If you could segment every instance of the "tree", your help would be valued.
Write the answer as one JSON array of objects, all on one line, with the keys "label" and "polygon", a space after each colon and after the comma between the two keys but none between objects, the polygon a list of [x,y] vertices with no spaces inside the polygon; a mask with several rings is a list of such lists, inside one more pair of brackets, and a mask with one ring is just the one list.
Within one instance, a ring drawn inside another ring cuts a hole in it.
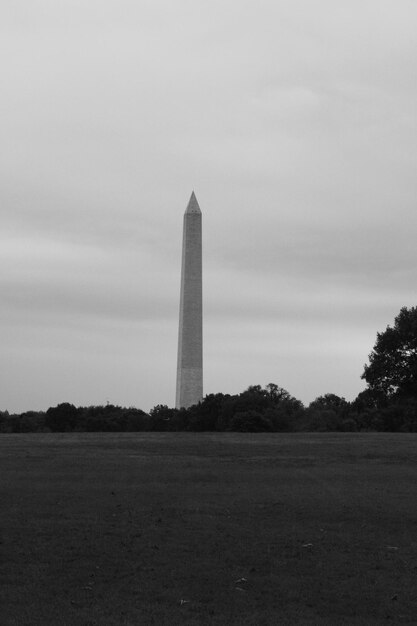
[{"label": "tree", "polygon": [[45,413],[40,411],[28,411],[21,414],[20,417],[19,424],[20,428],[19,429],[21,433],[28,432],[43,432],[45,429]]},{"label": "tree", "polygon": [[369,365],[365,365],[362,377],[367,382],[369,390],[387,400],[396,397],[417,397],[417,307],[407,308],[403,307],[395,320],[393,327],[388,326],[384,332],[378,333],[375,345],[369,357]]},{"label": "tree", "polygon": [[45,418],[45,425],[53,432],[66,432],[74,430],[77,421],[78,411],[76,407],[69,403],[61,403],[55,407],[51,407],[47,410]]},{"label": "tree", "polygon": [[272,431],[272,423],[262,414],[253,410],[249,410],[236,413],[231,421],[229,428],[230,431],[241,432],[268,432]]},{"label": "tree", "polygon": [[347,402],[344,397],[340,397],[335,394],[331,393],[326,394],[318,397],[313,401],[309,404],[309,409],[320,410],[332,410],[338,413],[346,413],[349,406]]},{"label": "tree", "polygon": [[187,429],[191,431],[212,431],[216,430],[217,420],[225,400],[230,397],[221,393],[206,395],[202,401],[188,409],[188,424]]},{"label": "tree", "polygon": [[180,412],[174,408],[170,408],[166,405],[159,404],[152,408],[149,413],[150,417],[150,431],[163,431],[178,430],[174,426],[176,420],[177,414]]},{"label": "tree", "polygon": [[270,383],[266,385],[264,394],[265,392],[274,404],[278,403],[284,400],[288,400],[292,398],[288,391],[280,387],[274,383]]}]

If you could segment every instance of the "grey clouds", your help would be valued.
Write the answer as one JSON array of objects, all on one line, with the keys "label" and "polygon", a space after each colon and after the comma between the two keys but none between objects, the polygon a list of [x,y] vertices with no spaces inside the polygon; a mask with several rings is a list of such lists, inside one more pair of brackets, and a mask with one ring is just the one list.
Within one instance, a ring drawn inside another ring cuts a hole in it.
[{"label": "grey clouds", "polygon": [[205,342],[205,392],[238,392],[250,384],[276,382],[307,403],[326,391],[352,398],[364,387],[359,377],[378,330],[391,323],[401,307],[416,304],[416,121],[417,7],[413,1],[297,1],[149,2],[5,1],[0,8],[2,97],[0,166],[2,174],[0,226],[1,336],[1,408],[13,411],[46,407],[64,401],[85,404],[115,403],[148,409],[158,403],[174,404],[182,216],[193,187],[203,213]]}]

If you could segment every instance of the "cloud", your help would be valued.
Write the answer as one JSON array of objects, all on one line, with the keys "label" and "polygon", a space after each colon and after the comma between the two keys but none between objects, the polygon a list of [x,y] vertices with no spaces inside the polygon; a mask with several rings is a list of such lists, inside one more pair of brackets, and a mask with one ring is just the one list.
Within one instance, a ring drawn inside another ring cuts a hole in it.
[{"label": "cloud", "polygon": [[359,376],[378,329],[391,322],[401,306],[415,304],[415,176],[416,42],[414,28],[417,7],[412,0],[394,4],[387,0],[354,0],[347,5],[324,0],[239,2],[96,0],[90,2],[37,0],[27,3],[5,0],[0,10],[3,53],[0,63],[3,78],[1,175],[0,268],[2,343],[5,347],[0,363],[5,375],[3,399],[10,409],[44,407],[63,398],[92,403],[101,401],[109,388],[117,401],[147,407],[160,402],[173,403],[182,217],[192,187],[203,209],[206,390],[241,390],[247,384],[275,380],[305,400],[334,389],[351,398],[361,387]]}]

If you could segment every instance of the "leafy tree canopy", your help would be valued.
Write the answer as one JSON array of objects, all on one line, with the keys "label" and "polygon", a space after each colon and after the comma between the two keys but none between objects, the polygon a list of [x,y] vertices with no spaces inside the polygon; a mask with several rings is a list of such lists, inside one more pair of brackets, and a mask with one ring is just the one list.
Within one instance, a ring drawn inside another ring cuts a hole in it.
[{"label": "leafy tree canopy", "polygon": [[348,403],[344,398],[331,393],[326,394],[318,397],[310,403],[309,407],[310,409],[327,410],[334,410],[338,412],[344,410],[348,407]]},{"label": "leafy tree canopy", "polygon": [[396,396],[417,397],[417,307],[408,308],[403,307],[395,320],[393,327],[387,326],[385,331],[377,334],[377,339],[373,350],[369,356],[369,365],[365,365],[362,378],[366,380],[369,389],[376,394],[388,399]]}]

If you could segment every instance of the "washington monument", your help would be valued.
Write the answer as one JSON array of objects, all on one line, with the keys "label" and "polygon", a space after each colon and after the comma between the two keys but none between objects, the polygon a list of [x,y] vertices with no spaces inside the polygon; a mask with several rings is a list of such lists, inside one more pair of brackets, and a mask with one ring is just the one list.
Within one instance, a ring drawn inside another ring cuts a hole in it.
[{"label": "washington monument", "polygon": [[203,392],[202,334],[202,214],[193,191],[184,215],[180,301],[176,396],[176,408],[188,407],[202,400]]}]

